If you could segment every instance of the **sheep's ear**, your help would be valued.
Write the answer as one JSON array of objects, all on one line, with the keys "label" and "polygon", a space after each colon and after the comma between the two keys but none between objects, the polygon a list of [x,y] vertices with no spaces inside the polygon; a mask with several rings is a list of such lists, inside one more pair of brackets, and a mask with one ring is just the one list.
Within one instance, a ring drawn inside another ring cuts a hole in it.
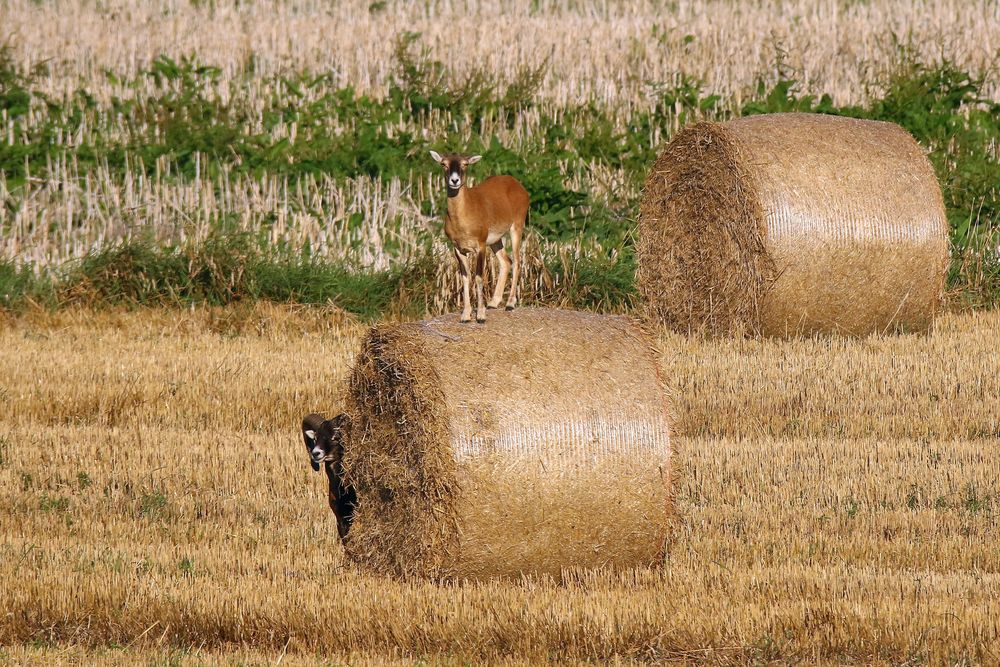
[{"label": "sheep's ear", "polygon": [[468,164],[473,164],[481,160],[483,156],[479,155],[475,155],[468,158]]},{"label": "sheep's ear", "polygon": [[315,441],[315,438],[316,434],[314,430],[308,429],[309,430],[304,430],[304,435],[310,440]]},{"label": "sheep's ear", "polygon": [[443,159],[442,156],[435,151],[431,149],[430,154],[435,161],[440,163]]}]

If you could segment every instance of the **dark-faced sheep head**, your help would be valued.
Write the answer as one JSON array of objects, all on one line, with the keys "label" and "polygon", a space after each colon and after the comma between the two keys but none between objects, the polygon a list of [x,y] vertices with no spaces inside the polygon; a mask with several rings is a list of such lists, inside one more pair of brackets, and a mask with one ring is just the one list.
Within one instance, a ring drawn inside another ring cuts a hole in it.
[{"label": "dark-faced sheep head", "polygon": [[344,449],[343,440],[349,421],[347,415],[342,414],[328,420],[317,414],[308,414],[303,420],[302,426],[303,439],[309,454],[310,463],[314,471],[318,471],[322,462],[329,481],[329,504],[337,519],[338,533],[342,539],[346,538],[353,518],[356,496],[355,490],[344,482],[342,462]]}]

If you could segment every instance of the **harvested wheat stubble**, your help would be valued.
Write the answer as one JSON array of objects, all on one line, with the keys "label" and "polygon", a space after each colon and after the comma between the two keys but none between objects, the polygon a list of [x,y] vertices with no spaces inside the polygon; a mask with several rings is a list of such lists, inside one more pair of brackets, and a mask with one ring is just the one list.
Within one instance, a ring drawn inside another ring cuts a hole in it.
[{"label": "harvested wheat stubble", "polygon": [[641,204],[638,283],[651,317],[680,332],[738,333],[788,335],[836,332],[855,336],[874,332],[927,330],[942,300],[949,254],[948,227],[939,185],[924,151],[907,132],[895,124],[812,114],[789,113],[748,117],[725,123],[700,123],[682,130],[655,162],[646,181]]},{"label": "harvested wheat stubble", "polygon": [[366,568],[395,575],[440,578],[482,578],[559,573],[563,568],[600,567],[616,569],[655,564],[662,555],[670,509],[670,447],[666,396],[655,351],[647,336],[632,319],[569,311],[530,308],[492,314],[485,325],[459,323],[456,314],[415,323],[375,325],[369,332],[352,373],[346,406],[354,424],[345,442],[345,476],[358,492],[358,511],[345,544],[348,557]]}]

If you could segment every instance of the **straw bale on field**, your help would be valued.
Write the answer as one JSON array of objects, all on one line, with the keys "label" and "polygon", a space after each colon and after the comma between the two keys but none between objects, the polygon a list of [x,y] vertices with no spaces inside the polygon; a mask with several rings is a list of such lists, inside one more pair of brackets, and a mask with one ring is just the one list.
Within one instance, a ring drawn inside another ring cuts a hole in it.
[{"label": "straw bale on field", "polygon": [[676,330],[783,335],[835,332],[853,335],[895,330],[926,331],[942,300],[948,260],[948,229],[940,188],[926,154],[907,132],[895,124],[812,114],[789,113],[748,117],[725,123],[699,123],[680,132],[652,166],[641,201],[638,284],[651,316]]},{"label": "straw bale on field", "polygon": [[562,568],[607,566],[614,569],[655,563],[662,553],[668,515],[670,450],[666,398],[655,353],[644,333],[628,318],[559,310],[519,309],[510,313],[496,312],[485,325],[459,324],[455,314],[415,323],[375,325],[366,337],[351,377],[347,403],[352,425],[344,451],[345,478],[358,494],[358,509],[345,545],[350,558],[374,570],[402,575],[471,578],[559,573]]}]

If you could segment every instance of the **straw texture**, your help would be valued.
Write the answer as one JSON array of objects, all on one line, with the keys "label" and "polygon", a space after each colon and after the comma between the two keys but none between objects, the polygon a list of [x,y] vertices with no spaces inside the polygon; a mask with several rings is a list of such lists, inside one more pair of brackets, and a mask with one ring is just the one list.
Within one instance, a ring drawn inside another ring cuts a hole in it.
[{"label": "straw texture", "polygon": [[942,300],[948,261],[948,228],[939,185],[923,150],[906,131],[895,124],[812,114],[791,113],[754,116],[723,123],[700,123],[681,131],[652,166],[641,201],[638,284],[651,317],[678,331],[788,335],[835,332],[858,336],[873,332],[927,330]]},{"label": "straw texture", "polygon": [[617,568],[654,564],[662,555],[670,502],[669,468],[670,450],[666,397],[655,354],[645,333],[629,318],[531,308],[492,314],[485,325],[459,324],[455,314],[417,323],[374,325],[365,341],[351,377],[348,400],[353,426],[344,457],[345,476],[358,492],[358,509],[345,545],[351,559],[376,571],[441,578],[483,578],[529,574],[558,574],[564,568],[607,566]]}]

